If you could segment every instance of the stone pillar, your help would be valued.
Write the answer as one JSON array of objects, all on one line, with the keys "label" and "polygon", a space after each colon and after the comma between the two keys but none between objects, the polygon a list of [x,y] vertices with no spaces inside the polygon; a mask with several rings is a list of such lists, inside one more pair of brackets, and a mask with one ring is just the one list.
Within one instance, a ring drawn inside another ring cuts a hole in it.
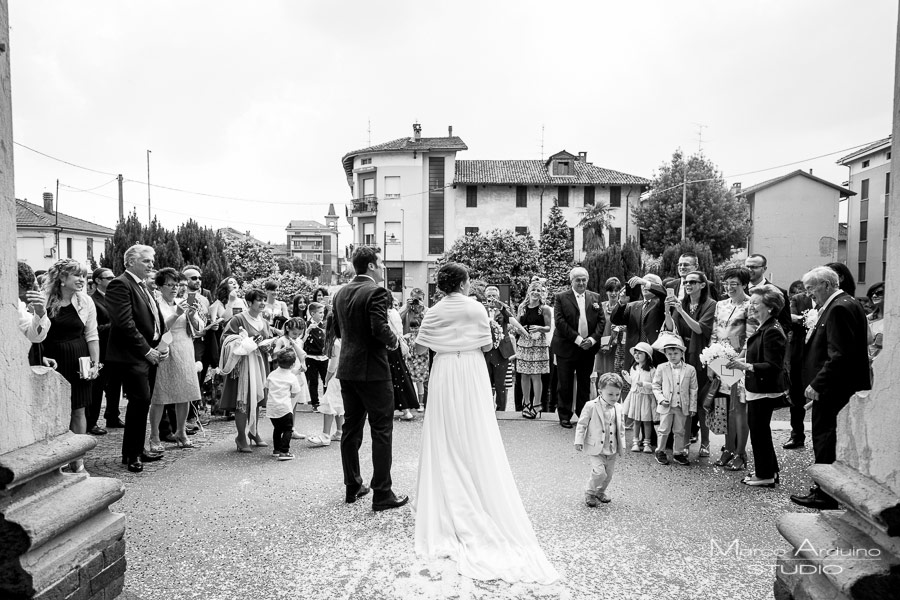
[{"label": "stone pillar", "polygon": [[[819,513],[789,513],[779,518],[778,529],[795,550],[778,560],[774,590],[776,599],[861,599],[900,598],[900,284],[900,193],[900,168],[892,168],[886,289],[884,349],[874,363],[874,383],[872,392],[856,395],[838,417],[837,462],[831,465],[813,465],[809,470],[814,480],[847,508],[843,511],[823,511]],[[900,139],[900,26],[898,22],[898,37],[893,122],[893,141]]]},{"label": "stone pillar", "polygon": [[70,392],[68,383],[54,371],[27,366],[28,343],[17,329],[16,247],[8,6],[7,0],[0,0],[0,341],[0,440],[0,598],[93,599],[115,598],[122,591],[125,569],[124,546],[124,515],[109,512],[108,506],[123,496],[125,487],[115,479],[92,477],[86,474],[61,474],[59,468],[93,448],[96,443],[90,436],[69,433]]}]

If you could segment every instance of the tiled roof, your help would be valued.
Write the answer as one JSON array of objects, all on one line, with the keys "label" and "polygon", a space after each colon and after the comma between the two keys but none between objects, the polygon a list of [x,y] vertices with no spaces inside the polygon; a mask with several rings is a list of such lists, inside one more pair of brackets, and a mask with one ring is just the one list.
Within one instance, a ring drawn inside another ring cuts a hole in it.
[{"label": "tiled roof", "polygon": [[892,136],[887,137],[872,143],[837,160],[836,163],[841,165],[845,165],[855,159],[863,156],[891,142]]},{"label": "tiled roof", "polygon": [[550,176],[544,162],[538,160],[456,160],[455,165],[455,173],[454,184],[488,184],[591,185],[606,184],[619,185],[650,185],[650,180],[575,160],[573,164],[575,172],[573,176]]},{"label": "tiled roof", "polygon": [[16,227],[35,228],[59,228],[63,230],[68,230],[92,233],[103,236],[110,236],[114,235],[114,230],[85,220],[61,213],[48,214],[44,211],[42,206],[22,200],[16,199]]},{"label": "tiled roof", "polygon": [[348,177],[352,174],[354,157],[361,154],[366,154],[390,152],[435,151],[461,151],[469,149],[458,135],[450,137],[422,137],[418,140],[408,137],[400,138],[387,142],[349,152],[342,157],[342,164]]},{"label": "tiled roof", "polygon": [[742,190],[738,196],[745,197],[761,190],[772,186],[796,176],[802,176],[832,188],[840,192],[841,197],[847,197],[856,195],[856,193],[848,189],[818,177],[811,174],[803,170],[796,170],[785,175],[759,183]]},{"label": "tiled roof", "polygon": [[288,229],[331,229],[326,226],[316,221],[306,220],[291,220],[287,228]]}]

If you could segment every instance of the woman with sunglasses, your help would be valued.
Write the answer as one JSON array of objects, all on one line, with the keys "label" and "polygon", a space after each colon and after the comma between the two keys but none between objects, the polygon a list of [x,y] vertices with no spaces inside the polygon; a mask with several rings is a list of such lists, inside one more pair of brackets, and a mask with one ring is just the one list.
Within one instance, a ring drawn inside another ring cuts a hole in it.
[{"label": "woman with sunglasses", "polygon": [[869,354],[870,360],[874,360],[881,352],[883,343],[885,286],[884,282],[879,282],[872,285],[868,290],[866,294],[874,308],[868,316],[869,326],[872,337],[872,342],[869,346]]}]

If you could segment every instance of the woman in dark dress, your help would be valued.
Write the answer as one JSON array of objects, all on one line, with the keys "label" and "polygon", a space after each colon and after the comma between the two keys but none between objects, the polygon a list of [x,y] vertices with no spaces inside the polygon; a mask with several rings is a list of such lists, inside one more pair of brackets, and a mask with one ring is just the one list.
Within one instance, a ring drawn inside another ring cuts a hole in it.
[{"label": "woman in dark dress", "polygon": [[[44,282],[44,289],[47,299],[47,311],[50,318],[51,326],[43,343],[43,357],[55,359],[58,371],[71,386],[71,406],[70,429],[73,433],[86,434],[85,408],[91,403],[92,380],[96,378],[102,366],[99,362],[99,339],[97,323],[96,308],[93,301],[85,291],[87,270],[77,261],[72,259],[61,259],[52,266]],[[70,463],[69,468],[72,472],[84,472],[83,461],[79,459]],[[90,359],[90,369],[82,375],[79,364],[82,357]]]}]

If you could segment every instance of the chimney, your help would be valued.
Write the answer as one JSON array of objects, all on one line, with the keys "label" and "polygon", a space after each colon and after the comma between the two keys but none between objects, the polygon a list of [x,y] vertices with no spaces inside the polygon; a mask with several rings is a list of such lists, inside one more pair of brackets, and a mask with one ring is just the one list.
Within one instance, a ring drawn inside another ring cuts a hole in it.
[{"label": "chimney", "polygon": [[811,167],[809,170],[809,174],[812,175],[813,175],[813,170]]},{"label": "chimney", "polygon": [[448,125],[448,137],[453,137],[453,128],[451,124],[449,127]]},{"label": "chimney", "polygon": [[732,185],[732,192],[735,196],[740,195],[742,187],[742,184],[739,182],[737,182]]},{"label": "chimney", "polygon": [[421,138],[421,125],[418,123],[414,123],[413,126],[413,135],[414,133],[413,139],[418,142]]},{"label": "chimney", "polygon": [[587,152],[579,152],[578,154],[580,162],[587,163]]},{"label": "chimney", "polygon": [[43,199],[44,211],[48,214],[54,214],[54,198],[52,193],[48,192],[43,192]]}]

